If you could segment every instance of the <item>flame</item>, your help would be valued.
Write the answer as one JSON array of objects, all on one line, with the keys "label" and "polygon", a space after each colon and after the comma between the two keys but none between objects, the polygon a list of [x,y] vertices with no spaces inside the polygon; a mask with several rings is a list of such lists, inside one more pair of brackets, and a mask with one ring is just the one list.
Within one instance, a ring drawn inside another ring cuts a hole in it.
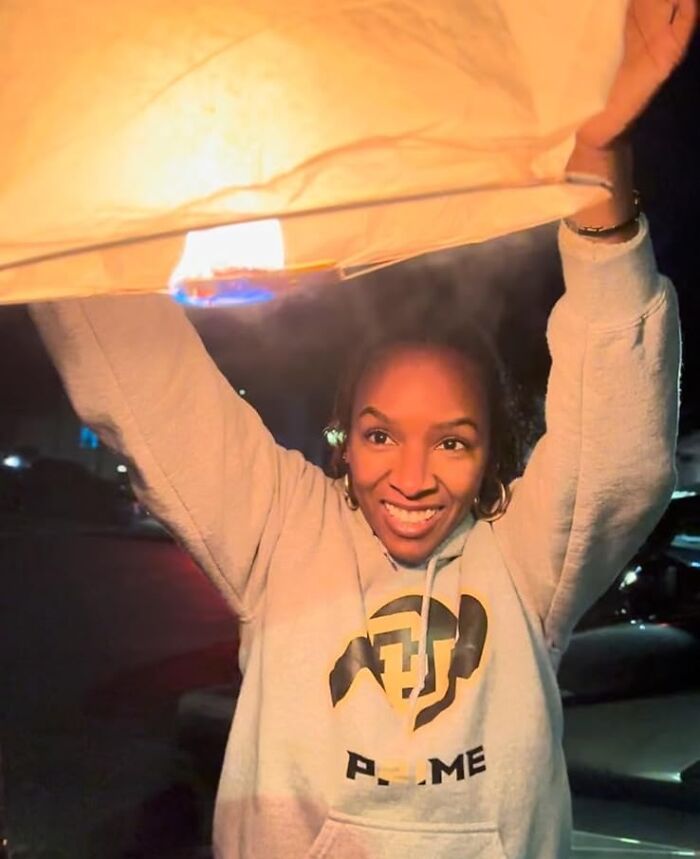
[{"label": "flame", "polygon": [[282,271],[285,266],[285,251],[281,225],[277,219],[267,219],[248,223],[221,226],[187,233],[182,255],[171,275],[169,283],[171,288],[188,281],[211,279],[215,280],[231,272],[252,271]]},{"label": "flame", "polygon": [[334,263],[325,261],[296,265],[287,265],[282,227],[278,219],[267,219],[194,231],[186,234],[182,255],[170,276],[168,285],[171,296],[180,303],[196,306],[236,305],[269,301],[279,294],[301,286],[332,282],[339,277]]}]

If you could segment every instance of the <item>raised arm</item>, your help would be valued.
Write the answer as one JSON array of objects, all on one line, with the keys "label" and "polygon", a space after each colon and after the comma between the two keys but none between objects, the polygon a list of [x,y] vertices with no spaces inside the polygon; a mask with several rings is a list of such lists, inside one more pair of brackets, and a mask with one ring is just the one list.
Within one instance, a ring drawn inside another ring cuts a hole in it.
[{"label": "raised arm", "polygon": [[679,341],[675,296],[671,284],[656,271],[646,223],[643,219],[638,234],[626,243],[596,245],[562,227],[559,237],[567,291],[552,313],[548,333],[552,364],[546,400],[546,433],[537,445],[523,477],[515,483],[509,511],[493,525],[506,560],[540,619],[551,648],[563,650],[572,625],[606,587],[654,526],[670,497],[674,482],[674,453],[677,424]]},{"label": "raised arm", "polygon": [[236,394],[210,358],[181,308],[164,296],[122,297],[65,301],[36,305],[30,309],[74,405],[84,421],[96,430],[107,445],[123,453],[135,466],[135,489],[149,509],[175,532],[243,618],[251,614],[265,586],[265,571],[294,492],[306,496],[324,492],[325,481],[319,470],[305,462],[301,455],[278,447],[254,410]]},{"label": "raised arm", "polygon": [[697,0],[630,0],[627,13],[624,54],[605,109],[580,129],[569,170],[605,176],[613,189],[611,200],[580,212],[560,229],[559,240],[566,290],[549,319],[548,338],[552,360],[546,403],[546,432],[536,447],[523,477],[513,486],[513,497],[505,517],[493,525],[504,555],[533,610],[538,614],[552,652],[563,650],[575,621],[605,588],[654,526],[670,497],[675,478],[674,459],[678,406],[679,330],[675,294],[669,281],[658,274],[644,217],[635,220],[631,152],[625,140],[626,132],[685,54],[697,21]]}]

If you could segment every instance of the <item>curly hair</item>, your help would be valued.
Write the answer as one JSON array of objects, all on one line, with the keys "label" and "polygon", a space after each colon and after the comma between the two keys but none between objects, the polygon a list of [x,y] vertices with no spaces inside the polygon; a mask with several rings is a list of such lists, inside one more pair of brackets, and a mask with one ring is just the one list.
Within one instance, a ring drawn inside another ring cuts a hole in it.
[{"label": "curly hair", "polygon": [[346,366],[340,377],[328,430],[335,430],[340,441],[334,445],[330,466],[332,476],[342,478],[347,472],[347,465],[344,458],[345,448],[351,427],[353,406],[358,385],[367,370],[388,353],[400,348],[411,346],[445,348],[452,350],[477,367],[485,387],[490,417],[490,455],[479,496],[481,508],[487,510],[498,507],[503,486],[507,488],[513,479],[521,473],[529,446],[531,432],[514,385],[490,339],[474,326],[461,323],[458,329],[433,333],[405,331],[393,333],[353,356]]}]

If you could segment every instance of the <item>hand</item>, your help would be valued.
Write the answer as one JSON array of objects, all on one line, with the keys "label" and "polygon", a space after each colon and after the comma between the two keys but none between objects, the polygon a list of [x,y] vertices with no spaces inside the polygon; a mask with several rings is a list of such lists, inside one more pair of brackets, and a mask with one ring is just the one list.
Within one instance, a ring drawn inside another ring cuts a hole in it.
[{"label": "hand", "polygon": [[689,45],[698,17],[698,0],[629,0],[625,25],[623,58],[612,86],[605,109],[585,123],[578,131],[577,139],[583,146],[593,149],[607,149],[632,125],[683,58]]}]

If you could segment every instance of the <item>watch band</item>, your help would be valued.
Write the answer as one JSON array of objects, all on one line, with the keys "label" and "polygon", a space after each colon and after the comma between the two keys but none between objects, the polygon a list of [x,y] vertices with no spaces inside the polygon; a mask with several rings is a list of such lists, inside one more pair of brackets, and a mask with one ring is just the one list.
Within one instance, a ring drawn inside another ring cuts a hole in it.
[{"label": "watch band", "polygon": [[615,234],[625,229],[638,222],[641,212],[641,204],[639,191],[635,189],[633,193],[633,200],[634,210],[632,215],[624,221],[612,226],[582,226],[576,223],[570,218],[564,218],[566,226],[579,235],[591,237],[604,237]]}]

